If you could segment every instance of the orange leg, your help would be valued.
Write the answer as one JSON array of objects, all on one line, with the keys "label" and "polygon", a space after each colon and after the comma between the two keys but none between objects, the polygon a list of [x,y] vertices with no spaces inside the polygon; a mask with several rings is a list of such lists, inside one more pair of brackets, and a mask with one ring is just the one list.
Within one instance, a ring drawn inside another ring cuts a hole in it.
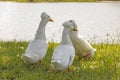
[{"label": "orange leg", "polygon": [[42,64],[42,60],[40,60],[39,63]]},{"label": "orange leg", "polygon": [[80,55],[76,55],[78,56],[78,57],[79,62],[82,58]]},{"label": "orange leg", "polygon": [[84,56],[85,60],[88,60],[90,56],[90,53]]},{"label": "orange leg", "polygon": [[68,67],[68,73],[70,71],[70,67]]},{"label": "orange leg", "polygon": [[68,67],[68,68],[62,71],[62,73],[66,73],[70,72],[70,67]]}]

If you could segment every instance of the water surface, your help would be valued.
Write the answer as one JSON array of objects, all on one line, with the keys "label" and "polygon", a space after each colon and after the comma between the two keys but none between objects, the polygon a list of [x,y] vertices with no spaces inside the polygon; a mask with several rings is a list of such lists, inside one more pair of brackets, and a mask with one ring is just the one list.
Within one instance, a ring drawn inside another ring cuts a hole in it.
[{"label": "water surface", "polygon": [[39,24],[40,20],[41,20],[40,15],[42,12],[46,12],[47,13],[53,18],[55,22],[53,23],[48,23],[46,27],[46,35],[48,40],[51,41],[51,40],[59,42],[61,39],[61,34],[63,27],[62,28],[62,23],[67,20],[71,19],[75,20],[79,28],[79,34],[82,35],[88,40],[92,37],[96,38],[95,39],[95,42],[100,42],[104,41],[105,38],[106,40],[106,33],[107,35],[107,36],[112,35],[112,37],[117,38],[118,33],[120,33],[120,3],[15,3],[5,2],[1,2],[0,5],[0,39],[3,40],[15,40],[13,39],[20,40],[31,40],[33,39]]}]

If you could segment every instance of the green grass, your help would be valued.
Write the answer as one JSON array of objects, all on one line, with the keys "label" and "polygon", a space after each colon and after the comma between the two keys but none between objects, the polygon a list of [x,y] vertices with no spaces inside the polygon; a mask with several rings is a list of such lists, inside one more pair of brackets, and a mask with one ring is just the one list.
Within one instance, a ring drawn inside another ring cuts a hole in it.
[{"label": "green grass", "polygon": [[78,57],[76,56],[73,64],[71,67],[71,72],[66,72],[66,73],[51,71],[50,63],[52,54],[54,49],[58,44],[53,43],[49,43],[49,47],[47,53],[47,54],[43,61],[43,65],[37,64],[31,65],[25,64],[21,58],[21,56],[25,51],[28,44],[28,42],[23,41],[19,42],[15,41],[0,41],[0,80],[120,80],[120,45],[118,44],[95,44],[93,45],[97,50],[94,57],[91,61],[83,61],[85,60],[78,61]]},{"label": "green grass", "polygon": [[[32,0],[32,2],[95,2],[97,0]],[[31,0],[0,0],[1,1],[10,1],[23,2],[31,2]]]}]

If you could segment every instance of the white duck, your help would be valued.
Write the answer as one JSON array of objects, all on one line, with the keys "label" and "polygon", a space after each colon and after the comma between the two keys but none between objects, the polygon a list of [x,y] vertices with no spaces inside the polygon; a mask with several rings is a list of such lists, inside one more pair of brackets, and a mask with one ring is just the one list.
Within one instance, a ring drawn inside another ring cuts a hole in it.
[{"label": "white duck", "polygon": [[74,27],[73,30],[72,30],[69,32],[70,38],[72,42],[75,49],[76,55],[78,55],[80,61],[81,58],[85,58],[87,60],[93,57],[94,56],[94,52],[97,50],[91,46],[93,45],[89,45],[91,44],[86,40],[82,38],[84,37],[80,37],[78,34],[78,31],[77,26],[74,20],[69,20],[68,23],[70,24],[69,27],[73,26]]},{"label": "white duck", "polygon": [[35,63],[41,61],[45,56],[47,51],[48,45],[48,44],[46,40],[45,29],[45,27],[48,22],[49,21],[53,22],[53,21],[44,11],[41,15],[41,21],[39,25],[39,27],[35,36],[34,40],[31,42],[29,44],[26,50],[25,54],[22,55],[22,58],[25,63]]},{"label": "white duck", "polygon": [[65,22],[66,23],[63,23],[64,28],[62,34],[62,39],[60,45],[54,49],[53,56],[52,55],[51,65],[54,70],[62,71],[63,70],[70,69],[68,68],[72,65],[74,58],[75,54],[75,50],[70,39],[69,34],[69,29],[70,31],[69,27],[66,26],[69,25]]}]

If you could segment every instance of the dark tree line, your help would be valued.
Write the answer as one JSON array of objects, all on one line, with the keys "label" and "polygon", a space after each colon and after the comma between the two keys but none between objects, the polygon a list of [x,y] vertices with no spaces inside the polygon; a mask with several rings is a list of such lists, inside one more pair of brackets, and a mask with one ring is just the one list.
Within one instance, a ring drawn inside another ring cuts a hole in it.
[{"label": "dark tree line", "polygon": [[29,2],[33,2],[33,0],[29,0]]}]

